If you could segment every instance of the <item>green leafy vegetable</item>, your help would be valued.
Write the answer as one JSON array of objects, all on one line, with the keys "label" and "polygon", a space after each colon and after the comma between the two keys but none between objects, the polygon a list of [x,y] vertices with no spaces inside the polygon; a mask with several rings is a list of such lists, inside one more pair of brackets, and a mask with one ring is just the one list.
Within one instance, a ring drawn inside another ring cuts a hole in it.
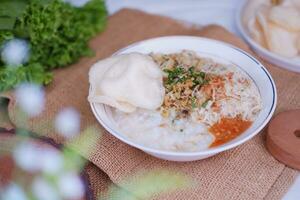
[{"label": "green leafy vegetable", "polygon": [[25,10],[26,6],[28,2],[24,0],[2,0],[0,3],[0,30],[13,30],[14,28],[14,26],[17,20],[17,17],[20,17],[23,13]]},{"label": "green leafy vegetable", "polygon": [[46,72],[45,70],[40,64],[36,63],[32,63],[32,64],[27,66],[13,67],[0,68],[0,91],[4,91],[9,89],[23,82],[31,82],[39,84],[46,84],[50,83],[52,79],[52,75],[50,72]]},{"label": "green leafy vegetable", "polygon": [[6,17],[0,17],[0,29],[5,30],[9,30],[13,29],[14,25],[16,21],[16,18]]},{"label": "green leafy vegetable", "polygon": [[45,5],[42,5],[38,3],[31,3],[23,17],[17,24],[17,29],[25,35],[29,36],[32,47],[31,50],[32,52],[31,61],[35,62],[39,62],[48,69],[52,69],[70,64],[78,60],[82,56],[92,55],[88,45],[88,40],[100,31],[103,30],[106,18],[106,11],[102,0],[93,0],[89,2],[82,8],[75,8],[58,0],[54,0],[53,2]]},{"label": "green leafy vegetable", "polygon": [[12,34],[10,31],[0,31],[1,35],[0,33],[0,44],[3,44],[4,41],[9,40],[14,38],[13,32]]},{"label": "green leafy vegetable", "polygon": [[23,38],[29,41],[31,49],[31,55],[28,63],[18,69],[7,67],[1,60],[0,65],[0,92],[11,88],[24,81],[34,81],[41,84],[46,84],[51,82],[51,76],[49,76],[49,71],[56,68],[64,67],[77,61],[83,56],[89,56],[93,54],[88,45],[89,40],[99,32],[104,29],[107,15],[104,0],[90,0],[87,4],[80,8],[73,7],[69,4],[65,3],[61,0],[4,0],[0,2],[0,45],[2,45],[8,40],[15,38]]},{"label": "green leafy vegetable", "polygon": [[27,0],[1,0],[0,5],[0,16],[16,17],[20,17],[23,13],[25,9],[28,2]]}]

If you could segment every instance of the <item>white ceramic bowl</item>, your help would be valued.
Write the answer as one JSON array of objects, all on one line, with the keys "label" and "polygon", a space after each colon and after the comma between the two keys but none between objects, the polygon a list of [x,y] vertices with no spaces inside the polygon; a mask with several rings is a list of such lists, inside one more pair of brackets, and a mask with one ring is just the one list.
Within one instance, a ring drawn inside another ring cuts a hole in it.
[{"label": "white ceramic bowl", "polygon": [[212,58],[220,62],[227,63],[232,63],[239,67],[249,75],[254,81],[259,89],[260,93],[262,97],[263,107],[257,119],[249,129],[238,137],[231,141],[223,145],[205,150],[194,152],[172,152],[153,149],[136,143],[126,138],[121,132],[112,118],[111,107],[101,104],[91,104],[92,110],[97,119],[105,129],[117,138],[124,142],[149,154],[162,159],[176,161],[190,161],[203,159],[224,151],[235,147],[249,140],[261,131],[270,120],[276,107],[277,97],[275,84],[269,72],[254,58],[245,52],[231,45],[217,41],[199,37],[183,36],[170,36],[168,37],[163,37],[146,40],[133,44],[118,51],[114,54],[121,54],[133,52],[139,52],[145,54],[152,52],[171,53],[179,52],[186,49],[195,51],[198,55]]},{"label": "white ceramic bowl", "polygon": [[238,30],[243,38],[251,47],[258,55],[267,61],[280,67],[288,70],[300,73],[300,59],[292,59],[281,56],[272,52],[265,48],[264,48],[253,39],[251,38],[249,33],[242,21],[245,8],[246,5],[249,0],[241,0],[238,9],[236,16],[236,25]]}]

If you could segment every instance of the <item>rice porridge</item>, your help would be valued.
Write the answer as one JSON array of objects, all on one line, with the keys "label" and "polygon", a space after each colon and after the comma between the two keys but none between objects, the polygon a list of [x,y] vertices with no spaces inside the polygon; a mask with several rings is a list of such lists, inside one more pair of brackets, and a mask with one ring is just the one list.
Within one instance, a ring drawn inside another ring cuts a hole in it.
[{"label": "rice porridge", "polygon": [[149,147],[162,150],[171,151],[189,152],[202,150],[223,144],[237,137],[249,128],[258,115],[262,107],[261,98],[258,89],[250,77],[233,64],[227,65],[215,62],[211,59],[197,56],[195,52],[189,51],[184,51],[174,54],[150,54],[151,58],[158,64],[163,73],[163,85],[165,89],[165,93],[162,105],[158,109],[153,110],[138,108],[133,112],[127,113],[113,107],[113,117],[123,134],[131,140],[139,144]]}]

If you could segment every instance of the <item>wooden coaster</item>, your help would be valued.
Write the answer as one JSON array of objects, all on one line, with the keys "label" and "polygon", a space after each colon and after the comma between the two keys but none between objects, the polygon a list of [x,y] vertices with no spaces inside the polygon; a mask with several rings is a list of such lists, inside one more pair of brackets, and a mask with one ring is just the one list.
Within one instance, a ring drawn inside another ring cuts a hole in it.
[{"label": "wooden coaster", "polygon": [[271,121],[268,128],[267,139],[267,147],[269,151],[276,159],[290,167],[295,169],[300,170],[300,110],[293,110],[280,113],[275,117]]}]

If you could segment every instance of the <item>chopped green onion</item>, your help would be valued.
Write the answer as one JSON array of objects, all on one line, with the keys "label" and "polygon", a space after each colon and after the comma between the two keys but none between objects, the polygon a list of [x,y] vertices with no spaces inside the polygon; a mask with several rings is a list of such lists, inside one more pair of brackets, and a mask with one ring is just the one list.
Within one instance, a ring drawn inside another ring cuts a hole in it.
[{"label": "chopped green onion", "polygon": [[209,99],[205,101],[201,106],[202,108],[206,108],[206,106],[207,106],[209,101],[211,100]]}]

